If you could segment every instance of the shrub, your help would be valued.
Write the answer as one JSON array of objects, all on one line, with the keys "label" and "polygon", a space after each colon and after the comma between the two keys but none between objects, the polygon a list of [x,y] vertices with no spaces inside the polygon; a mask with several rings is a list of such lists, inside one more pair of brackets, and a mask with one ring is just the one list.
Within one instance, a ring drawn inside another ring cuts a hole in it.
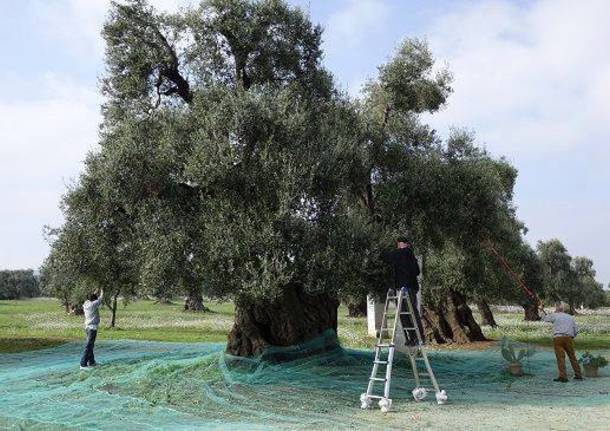
[{"label": "shrub", "polygon": [[527,357],[533,356],[536,350],[532,348],[522,349],[517,353],[515,351],[514,344],[509,341],[507,337],[503,337],[501,345],[501,351],[502,355],[507,362],[512,363],[521,363],[521,360]]},{"label": "shrub", "polygon": [[591,366],[597,368],[602,368],[608,366],[608,360],[604,357],[600,355],[596,356],[587,351],[579,358],[579,362],[586,366]]}]

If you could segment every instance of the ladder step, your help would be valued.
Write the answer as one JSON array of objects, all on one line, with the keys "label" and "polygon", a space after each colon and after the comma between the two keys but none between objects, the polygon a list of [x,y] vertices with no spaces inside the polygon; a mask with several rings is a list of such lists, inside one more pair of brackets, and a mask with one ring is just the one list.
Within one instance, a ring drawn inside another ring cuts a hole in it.
[{"label": "ladder step", "polygon": [[385,397],[381,396],[373,395],[368,395],[368,398],[375,399],[382,399]]},{"label": "ladder step", "polygon": [[409,315],[413,313],[407,312],[400,312],[401,315]]},{"label": "ladder step", "polygon": [[392,343],[388,344],[377,344],[376,347],[394,347],[394,344]]},{"label": "ladder step", "polygon": [[388,361],[374,360],[376,361],[372,361],[376,364],[388,364]]},{"label": "ladder step", "polygon": [[385,383],[386,379],[384,378],[371,377],[369,380],[378,381],[384,381]]}]

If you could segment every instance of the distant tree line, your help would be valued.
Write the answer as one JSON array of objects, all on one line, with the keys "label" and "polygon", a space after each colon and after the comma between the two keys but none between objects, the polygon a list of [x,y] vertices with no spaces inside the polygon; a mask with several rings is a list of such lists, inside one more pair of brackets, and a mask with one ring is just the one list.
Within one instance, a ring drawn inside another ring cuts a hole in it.
[{"label": "distant tree line", "polygon": [[590,258],[580,256],[572,258],[565,247],[558,239],[552,239],[548,241],[540,241],[537,246],[537,252],[540,263],[542,286],[542,295],[548,303],[561,301],[568,304],[570,313],[575,314],[577,306],[592,309],[608,305],[608,295],[602,284],[595,279],[596,275],[593,262]]},{"label": "distant tree line", "polygon": [[23,298],[28,298],[40,296],[40,282],[39,278],[31,268],[26,270],[0,270],[0,300],[7,300]]}]

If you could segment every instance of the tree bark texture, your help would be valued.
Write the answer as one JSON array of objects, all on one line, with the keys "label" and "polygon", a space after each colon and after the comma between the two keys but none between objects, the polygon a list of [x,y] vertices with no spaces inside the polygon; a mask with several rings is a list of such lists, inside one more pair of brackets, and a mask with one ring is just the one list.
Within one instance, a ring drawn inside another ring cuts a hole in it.
[{"label": "tree bark texture", "polygon": [[347,302],[348,314],[349,317],[365,317],[367,313],[367,303],[366,296],[357,300],[351,300]]},{"label": "tree bark texture", "polygon": [[111,309],[111,322],[110,327],[114,329],[116,321],[117,301],[118,293],[114,295],[113,294]]},{"label": "tree bark texture", "polygon": [[424,324],[425,338],[430,342],[441,343],[467,343],[477,341],[485,341],[486,339],[479,325],[473,317],[472,312],[465,299],[461,294],[455,291],[449,291],[443,299],[435,305],[428,305],[423,308],[422,318]]},{"label": "tree bark texture", "polygon": [[83,304],[74,304],[70,303],[69,306],[69,313],[75,315],[84,315],[84,311],[82,305]]},{"label": "tree bark texture", "polygon": [[477,303],[477,307],[479,312],[481,316],[481,325],[484,325],[494,327],[494,328],[498,326],[495,320],[494,316],[490,307],[488,303],[484,300],[478,300]]},{"label": "tree bark texture", "polygon": [[568,302],[568,308],[567,313],[574,316],[578,314],[575,307],[573,302]]},{"label": "tree bark texture", "polygon": [[190,292],[188,296],[185,298],[184,311],[197,312],[202,312],[207,310],[203,303],[203,298],[200,292]]},{"label": "tree bark texture", "polygon": [[236,304],[236,312],[234,325],[228,337],[227,353],[238,356],[258,356],[267,346],[290,346],[308,341],[319,336],[329,329],[337,331],[337,312],[339,301],[333,296],[325,294],[317,295],[309,295],[298,287],[289,287],[281,298],[273,302],[258,302],[254,304]]},{"label": "tree bark texture", "polygon": [[537,305],[535,303],[528,301],[526,304],[522,305],[524,309],[524,320],[527,321],[537,321],[541,320],[539,314]]}]

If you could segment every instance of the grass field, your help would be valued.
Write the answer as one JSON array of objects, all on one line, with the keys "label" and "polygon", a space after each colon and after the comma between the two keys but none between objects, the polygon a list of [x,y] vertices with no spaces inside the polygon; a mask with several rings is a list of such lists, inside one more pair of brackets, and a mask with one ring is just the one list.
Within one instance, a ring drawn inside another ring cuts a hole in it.
[{"label": "grass field", "polygon": [[[119,308],[117,315],[117,327],[112,330],[103,326],[109,315],[108,309],[101,310],[102,326],[97,339],[126,339],[183,342],[224,342],[232,324],[234,310],[232,303],[205,303],[212,311],[204,313],[186,313],[182,311],[182,303],[178,301],[172,304],[158,304],[152,301],[141,300]],[[70,340],[83,340],[83,317],[66,314],[56,299],[47,298],[24,300],[0,301],[0,352],[16,352],[54,346]],[[521,313],[496,312],[495,316],[500,326],[495,329],[484,327],[484,331],[489,338],[497,340],[505,335],[516,341],[546,345],[551,345],[550,326],[541,322],[523,322]],[[577,319],[581,332],[577,339],[578,350],[610,348],[610,310],[603,310],[594,314],[578,315]],[[371,340],[366,334],[366,319],[346,317],[347,311],[342,306],[339,311],[339,336],[342,344],[348,347],[371,347]]]}]

